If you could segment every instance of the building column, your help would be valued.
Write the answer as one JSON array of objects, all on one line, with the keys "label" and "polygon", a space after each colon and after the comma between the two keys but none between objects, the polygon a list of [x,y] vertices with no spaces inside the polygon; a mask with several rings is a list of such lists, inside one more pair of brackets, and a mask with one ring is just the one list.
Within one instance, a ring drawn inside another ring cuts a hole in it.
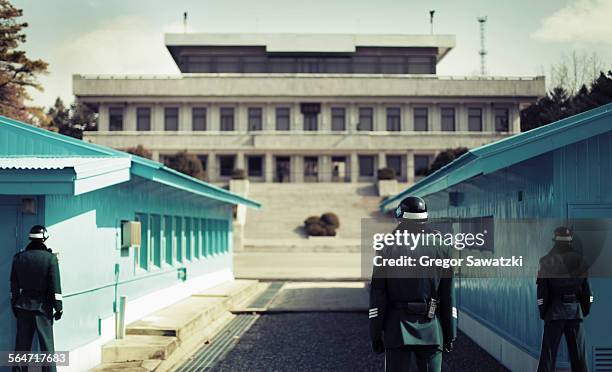
[{"label": "building column", "polygon": [[520,133],[521,130],[520,125],[520,111],[519,104],[512,104],[514,105],[510,106],[509,111],[510,129],[512,133]]},{"label": "building column", "polygon": [[490,133],[495,131],[494,124],[494,115],[491,104],[486,104],[483,108],[483,130],[484,132],[488,132]]},{"label": "building column", "polygon": [[304,168],[303,155],[295,155],[290,157],[290,181],[293,182],[299,183],[303,182]]},{"label": "building column", "polygon": [[414,129],[412,117],[412,112],[410,104],[404,104],[403,106],[402,104],[401,115],[401,130],[405,132],[413,131]]},{"label": "building column", "polygon": [[355,133],[356,131],[356,127],[359,120],[359,107],[354,103],[352,103],[346,106],[346,129],[348,133]]},{"label": "building column", "polygon": [[137,130],[136,119],[136,108],[133,104],[129,104],[125,107],[124,112],[124,131],[135,131]]},{"label": "building column", "polygon": [[220,127],[220,109],[219,104],[215,103],[212,103],[209,108],[210,113],[209,117],[210,119],[207,124],[209,130],[215,132],[215,131],[219,131]]},{"label": "building column", "polygon": [[160,156],[159,151],[157,150],[151,150],[152,160],[157,161],[159,162]]},{"label": "building column", "polygon": [[109,106],[105,104],[101,104],[99,109],[98,124],[98,131],[100,131],[104,132],[109,130]]},{"label": "building column", "polygon": [[242,169],[246,171],[245,164],[245,156],[244,152],[241,151],[236,153],[236,158],[235,169]]},{"label": "building column", "polygon": [[386,154],[383,152],[379,152],[378,154],[377,165],[376,163],[377,168],[376,170],[375,168],[375,173],[377,169],[379,169],[384,168],[387,166],[386,161]]},{"label": "building column", "polygon": [[264,158],[264,178],[265,182],[273,182],[274,178],[273,161],[273,157],[272,153],[268,152],[266,152]]},{"label": "building column", "polygon": [[157,104],[152,107],[152,121],[151,125],[152,131],[156,131],[160,132],[164,130],[164,122],[163,124],[164,117],[163,106]]},{"label": "building column", "polygon": [[181,104],[179,107],[179,131],[182,132],[190,132],[192,131],[190,106],[186,104]]},{"label": "building column", "polygon": [[321,103],[321,109],[318,115],[318,131],[321,132],[330,132],[331,130],[331,109],[329,105],[324,103]]},{"label": "building column", "polygon": [[217,181],[218,176],[217,165],[217,154],[214,152],[209,152],[208,154],[207,165],[207,177],[209,181],[209,182],[213,182]]},{"label": "building column", "polygon": [[380,103],[373,104],[373,118],[374,120],[373,131],[379,132],[380,131],[387,131],[386,122],[386,106]]},{"label": "building column", "polygon": [[437,104],[434,104],[429,106],[429,108],[430,114],[428,118],[429,123],[429,130],[434,132],[437,131],[437,132],[441,131],[441,127],[440,108]]},{"label": "building column", "polygon": [[406,179],[409,184],[413,184],[415,180],[414,158],[414,152],[411,150],[406,153]]},{"label": "building column", "polygon": [[236,132],[240,133],[244,133],[248,132],[248,108],[246,105],[238,104],[235,108],[235,128]]},{"label": "building column", "polygon": [[359,174],[358,155],[355,151],[350,154],[350,165],[349,163],[350,169],[350,182],[353,183],[358,182]]},{"label": "building column", "polygon": [[331,156],[329,155],[321,155],[318,159],[319,181],[322,182],[331,182],[332,177],[331,175],[332,171],[331,164]]}]

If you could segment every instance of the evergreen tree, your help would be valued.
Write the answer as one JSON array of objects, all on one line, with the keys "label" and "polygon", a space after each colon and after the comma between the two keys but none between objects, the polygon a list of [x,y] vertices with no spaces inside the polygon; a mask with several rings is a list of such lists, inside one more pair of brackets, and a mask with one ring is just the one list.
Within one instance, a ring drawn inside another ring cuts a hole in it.
[{"label": "evergreen tree", "polygon": [[29,98],[26,88],[43,89],[37,79],[37,75],[47,72],[47,63],[41,60],[32,60],[27,57],[25,52],[18,48],[27,40],[23,31],[29,24],[16,20],[24,14],[22,10],[15,7],[7,0],[0,0],[0,115],[4,115],[17,120],[32,121],[25,103]]}]

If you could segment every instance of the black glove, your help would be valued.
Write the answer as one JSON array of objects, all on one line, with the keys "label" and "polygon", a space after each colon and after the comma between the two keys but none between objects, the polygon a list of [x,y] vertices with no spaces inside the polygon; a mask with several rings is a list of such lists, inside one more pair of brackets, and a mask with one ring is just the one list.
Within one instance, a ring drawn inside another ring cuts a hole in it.
[{"label": "black glove", "polygon": [[17,317],[17,308],[15,306],[11,306],[12,311],[15,317]]},{"label": "black glove", "polygon": [[53,318],[57,321],[59,321],[61,318],[63,314],[63,311],[58,311],[54,313]]},{"label": "black glove", "polygon": [[376,353],[381,354],[379,353],[384,353],[385,350],[383,340],[381,339],[379,339],[375,341],[372,341],[372,350]]},{"label": "black glove", "polygon": [[450,340],[452,341],[446,341],[444,342],[443,351],[449,353],[447,352],[451,352],[453,350],[453,346],[454,340]]}]

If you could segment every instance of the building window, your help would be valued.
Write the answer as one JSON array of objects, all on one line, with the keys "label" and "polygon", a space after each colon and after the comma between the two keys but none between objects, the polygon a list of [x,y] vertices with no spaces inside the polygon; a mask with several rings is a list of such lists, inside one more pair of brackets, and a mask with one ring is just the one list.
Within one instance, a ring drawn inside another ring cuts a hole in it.
[{"label": "building window", "polygon": [[355,56],[353,59],[353,69],[354,73],[362,73],[366,74],[377,73],[379,68],[378,57],[374,56]]},{"label": "building window", "polygon": [[229,177],[232,175],[235,165],[235,156],[233,155],[220,155],[219,158],[219,176],[224,177]]},{"label": "building window", "polygon": [[394,172],[397,178],[400,178],[402,174],[402,156],[400,155],[387,155],[386,158],[386,167],[394,170]]},{"label": "building window", "polygon": [[435,74],[436,61],[435,57],[421,56],[414,56],[412,57],[408,57],[408,74]]},{"label": "building window", "polygon": [[415,176],[419,177],[427,175],[427,174],[429,170],[429,166],[430,156],[428,155],[414,155],[414,166]]},{"label": "building window", "polygon": [[361,107],[363,108],[359,108],[359,120],[357,128],[358,131],[372,131],[373,129],[373,108],[365,107]]},{"label": "building window", "polygon": [[140,107],[138,108],[137,109],[137,131],[150,131],[151,129],[151,109],[147,107]]},{"label": "building window", "polygon": [[374,156],[366,155],[360,155],[358,156],[359,168],[359,176],[362,177],[373,177],[374,175],[374,160],[375,162]]},{"label": "building window", "polygon": [[382,74],[400,74],[405,73],[405,65],[404,58],[400,56],[385,56],[381,58],[380,63],[381,69]]},{"label": "building window", "polygon": [[149,260],[150,256],[149,247],[149,219],[147,214],[137,214],[135,219],[141,223],[141,243],[140,247],[138,251],[138,264],[140,268],[144,270],[148,270],[149,266]]},{"label": "building window", "polygon": [[248,176],[251,177],[263,177],[263,156],[248,156],[247,158]]},{"label": "building window", "polygon": [[262,129],[262,109],[260,108],[255,108],[251,107],[253,108],[248,108],[248,130],[251,131],[261,131]]},{"label": "building window", "polygon": [[455,131],[455,109],[451,107],[447,107],[445,108],[441,108],[441,130],[444,131]]},{"label": "building window", "polygon": [[150,250],[152,254],[152,263],[157,267],[161,267],[161,261],[162,263],[161,254],[162,254],[161,241],[162,232],[161,225],[161,219],[159,215],[150,215],[150,220],[149,227],[150,225],[149,242]]},{"label": "building window", "polygon": [[286,107],[278,107],[280,108],[276,108],[276,130],[279,131],[289,131],[290,129],[290,109]]},{"label": "building window", "polygon": [[482,131],[482,109],[480,108],[468,108],[468,130],[470,131],[474,131],[478,132]]},{"label": "building window", "polygon": [[345,131],[346,129],[346,112],[345,108],[340,107],[336,107],[331,109],[331,116],[332,114],[331,123],[331,130],[334,131]]},{"label": "building window", "polygon": [[304,157],[304,182],[316,182],[318,179],[318,158],[316,157],[306,156],[308,157]]},{"label": "building window", "polygon": [[222,107],[220,110],[220,131],[234,131],[234,108],[230,107]]},{"label": "building window", "polygon": [[400,108],[394,107],[391,107],[387,108],[387,131],[400,131],[401,129],[401,112]]},{"label": "building window", "polygon": [[173,260],[176,241],[176,232],[174,228],[173,222],[173,218],[170,216],[164,216],[164,226],[165,248],[165,260],[166,264],[171,265],[173,264]]},{"label": "building window", "polygon": [[123,129],[123,111],[124,111],[122,107],[112,107],[110,108],[109,109],[109,130],[112,131],[122,131]]},{"label": "building window", "polygon": [[495,111],[495,130],[498,132],[509,132],[509,110],[506,108],[496,108]]},{"label": "building window", "polygon": [[174,222],[176,239],[175,250],[176,248],[175,255],[177,262],[183,262],[183,257],[184,247],[183,249],[185,239],[183,227],[183,219],[180,217],[175,217],[175,224]]},{"label": "building window", "polygon": [[303,128],[304,126],[304,131],[317,131],[318,129],[318,114],[316,113],[304,113],[304,121]]},{"label": "building window", "polygon": [[348,181],[347,156],[332,156],[331,160],[332,166],[332,182],[343,182]]},{"label": "building window", "polygon": [[179,117],[178,108],[174,107],[168,107],[164,109],[164,127],[165,131],[178,131],[178,127]]},{"label": "building window", "polygon": [[206,131],[207,127],[207,109],[203,107],[193,107],[192,110],[192,131]]},{"label": "building window", "polygon": [[255,56],[247,56],[242,60],[243,66],[243,71],[246,73],[263,73],[267,72],[267,60],[265,56],[261,57]]},{"label": "building window", "polygon": [[428,131],[428,108],[424,107],[420,107],[422,108],[414,108],[414,131]]}]

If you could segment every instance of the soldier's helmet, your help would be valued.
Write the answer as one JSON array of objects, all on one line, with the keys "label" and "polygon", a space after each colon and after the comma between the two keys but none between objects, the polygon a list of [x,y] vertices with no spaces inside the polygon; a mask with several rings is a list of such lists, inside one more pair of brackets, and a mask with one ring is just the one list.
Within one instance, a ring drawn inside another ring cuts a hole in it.
[{"label": "soldier's helmet", "polygon": [[29,239],[32,240],[39,240],[46,241],[49,237],[49,235],[45,227],[41,225],[34,225],[30,230],[29,235]]},{"label": "soldier's helmet", "polygon": [[414,196],[408,196],[402,200],[398,206],[395,211],[395,217],[400,218],[418,221],[426,221],[428,217],[427,209],[425,201],[422,198]]},{"label": "soldier's helmet", "polygon": [[553,240],[559,242],[568,242],[568,243],[572,241],[572,233],[570,229],[566,227],[562,226],[555,229],[553,237]]}]

